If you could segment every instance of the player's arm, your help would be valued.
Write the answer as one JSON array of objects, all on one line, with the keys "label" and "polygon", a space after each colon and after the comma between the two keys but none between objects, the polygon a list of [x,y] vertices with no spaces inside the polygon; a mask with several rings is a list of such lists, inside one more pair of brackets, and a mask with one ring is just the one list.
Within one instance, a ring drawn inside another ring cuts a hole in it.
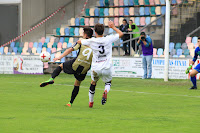
[{"label": "player's arm", "polygon": [[71,47],[71,48],[65,50],[65,52],[57,58],[52,59],[54,60],[54,62],[61,59],[69,54],[73,51],[75,50]]},{"label": "player's arm", "polygon": [[190,61],[190,65],[189,66],[186,70],[185,73],[188,74],[190,69],[191,69],[197,59],[198,55],[195,49],[195,54],[192,61]]},{"label": "player's arm", "polygon": [[143,44],[147,47],[149,47],[151,45],[152,41],[150,37],[147,37],[143,42]]},{"label": "player's arm", "polygon": [[124,35],[122,31],[121,31],[117,28],[115,26],[113,22],[111,21],[109,21],[109,28],[111,28],[115,31],[116,31],[117,34],[119,34],[119,38],[120,38]]}]

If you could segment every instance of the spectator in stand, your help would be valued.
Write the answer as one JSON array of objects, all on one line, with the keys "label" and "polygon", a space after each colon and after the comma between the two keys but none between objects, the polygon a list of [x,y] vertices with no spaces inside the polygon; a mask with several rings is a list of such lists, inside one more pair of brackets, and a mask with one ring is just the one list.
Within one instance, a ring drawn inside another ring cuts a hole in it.
[{"label": "spectator in stand", "polygon": [[[129,21],[129,27],[128,31],[131,32],[137,32],[139,33],[134,33],[133,36],[133,38],[136,38],[140,36],[139,31],[140,33],[140,31],[136,24],[132,22],[134,21],[130,20]],[[133,40],[132,43],[132,47],[135,52],[136,52],[135,49],[136,51],[135,46],[135,41],[137,40]],[[137,49],[138,51],[138,46]]]},{"label": "spectator in stand", "polygon": [[[126,19],[123,19],[123,23],[120,27],[120,30],[123,32],[128,32],[128,30],[129,26]],[[125,56],[129,56],[130,55],[130,43],[128,42],[123,44],[123,48],[125,52]],[[122,38],[123,41],[129,40],[130,39],[130,35],[128,34],[124,34],[124,36]],[[129,50],[127,50],[127,46],[128,44],[128,48]]]},{"label": "spectator in stand", "polygon": [[[141,32],[140,35],[139,39],[137,43],[138,47],[140,44],[142,48],[142,53],[143,53],[142,57],[142,61],[144,72],[144,73],[143,79],[147,79],[146,78],[150,79],[152,75],[151,76],[152,72],[152,63],[153,53],[153,49],[152,38],[151,40],[150,36],[146,36],[145,32]],[[147,71],[148,69],[148,72]],[[148,77],[147,75],[148,74]]]}]

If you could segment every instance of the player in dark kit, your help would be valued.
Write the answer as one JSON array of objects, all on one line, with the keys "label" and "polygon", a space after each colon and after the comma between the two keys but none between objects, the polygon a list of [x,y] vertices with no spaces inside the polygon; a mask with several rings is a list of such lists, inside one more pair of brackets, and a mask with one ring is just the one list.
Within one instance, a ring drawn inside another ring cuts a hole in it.
[{"label": "player in dark kit", "polygon": [[[74,74],[74,76],[76,79],[74,85],[74,89],[73,89],[70,102],[67,104],[66,105],[70,107],[75,99],[79,91],[79,87],[82,81],[84,80],[87,73],[90,68],[92,60],[93,53],[91,48],[87,46],[81,45],[76,43],[70,48],[65,51],[60,57],[52,59],[55,60],[53,61],[59,60],[67,55],[73,51],[79,49],[79,51],[76,58],[73,59],[65,62],[61,64],[56,68],[52,74],[50,79],[40,84],[40,87],[44,87],[49,84],[53,84],[54,83],[54,79],[59,75],[62,70],[66,73],[69,74]],[[93,34],[93,30],[90,28],[84,28],[83,38],[86,39],[91,38]]]}]

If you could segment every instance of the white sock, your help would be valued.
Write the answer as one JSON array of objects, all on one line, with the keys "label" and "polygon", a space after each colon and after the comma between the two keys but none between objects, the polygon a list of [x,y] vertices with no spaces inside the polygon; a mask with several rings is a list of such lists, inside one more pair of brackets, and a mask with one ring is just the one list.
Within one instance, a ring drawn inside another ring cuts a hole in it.
[{"label": "white sock", "polygon": [[95,91],[93,91],[89,90],[89,102],[94,102],[94,95]]},{"label": "white sock", "polygon": [[107,93],[110,91],[111,83],[105,83],[105,90],[107,90]]}]

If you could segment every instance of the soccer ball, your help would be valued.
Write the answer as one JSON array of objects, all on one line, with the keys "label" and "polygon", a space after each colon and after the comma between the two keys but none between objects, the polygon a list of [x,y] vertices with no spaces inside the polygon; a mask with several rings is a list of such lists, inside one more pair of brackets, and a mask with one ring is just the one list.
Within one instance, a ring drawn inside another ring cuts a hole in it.
[{"label": "soccer ball", "polygon": [[42,62],[46,62],[50,61],[50,53],[48,52],[42,52],[40,55],[40,59]]}]

